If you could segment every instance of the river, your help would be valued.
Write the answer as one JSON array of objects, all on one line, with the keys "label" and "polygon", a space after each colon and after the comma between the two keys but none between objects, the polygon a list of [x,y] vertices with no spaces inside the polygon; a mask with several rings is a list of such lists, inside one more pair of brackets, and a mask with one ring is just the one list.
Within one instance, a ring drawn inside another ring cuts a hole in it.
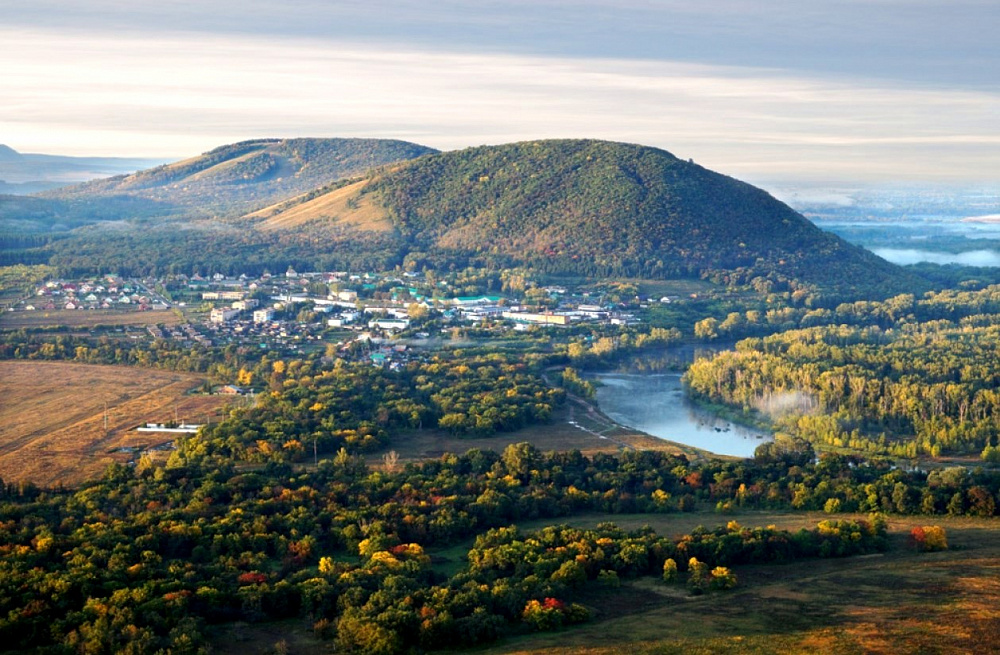
[{"label": "river", "polygon": [[670,441],[692,446],[718,454],[750,458],[758,445],[774,439],[771,435],[759,430],[722,419],[692,403],[685,397],[680,373],[601,373],[590,376],[600,382],[596,396],[597,403],[602,412],[618,423]]}]

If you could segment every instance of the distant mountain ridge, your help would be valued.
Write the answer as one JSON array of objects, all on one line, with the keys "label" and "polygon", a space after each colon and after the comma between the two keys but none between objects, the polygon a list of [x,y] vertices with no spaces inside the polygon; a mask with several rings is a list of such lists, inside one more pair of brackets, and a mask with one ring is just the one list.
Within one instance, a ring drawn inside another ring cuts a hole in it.
[{"label": "distant mountain ridge", "polygon": [[3,144],[0,144],[0,162],[13,162],[20,161],[23,159],[22,155],[12,148]]},{"label": "distant mountain ridge", "polygon": [[382,139],[303,138],[299,139],[257,139],[221,146],[198,156],[134,173],[86,183],[42,194],[47,197],[61,200],[128,197],[156,203],[153,213],[212,215],[228,215],[301,194],[343,178],[361,175],[375,167],[436,152],[431,148],[403,141]]},{"label": "distant mountain ridge", "polygon": [[145,158],[89,157],[75,157],[43,154],[21,153],[6,145],[0,143],[0,182],[8,183],[0,187],[5,192],[30,193],[42,189],[76,183],[92,179],[136,171],[160,164],[161,160]]}]

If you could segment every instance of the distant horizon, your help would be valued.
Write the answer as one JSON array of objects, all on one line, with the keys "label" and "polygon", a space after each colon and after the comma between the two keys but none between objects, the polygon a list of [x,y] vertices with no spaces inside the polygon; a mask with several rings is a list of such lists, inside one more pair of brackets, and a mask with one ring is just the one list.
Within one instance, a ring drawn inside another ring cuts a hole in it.
[{"label": "distant horizon", "polygon": [[[995,181],[991,179],[935,179],[931,180],[898,178],[874,179],[859,179],[824,177],[759,177],[751,175],[739,175],[705,165],[695,159],[694,162],[716,172],[762,188],[777,197],[781,191],[831,190],[836,189],[862,190],[871,189],[914,189],[971,190],[995,185]],[[154,166],[169,164],[198,156],[219,147],[238,142],[231,141],[224,143],[218,143],[195,152],[162,156],[128,155],[109,153],[92,154],[88,153],[38,152],[23,150],[15,144],[0,142],[0,148],[6,146],[20,155],[58,157],[78,159],[116,159],[126,161],[142,161]],[[251,137],[237,140],[312,138],[372,138],[404,141],[408,140],[389,136],[382,137],[350,136],[304,136],[284,137],[271,135]],[[446,149],[436,147],[427,143],[412,142],[444,152],[484,146],[501,145],[508,142],[489,144],[482,143]],[[671,152],[681,159],[692,159],[678,156],[668,148],[636,142],[628,142],[637,145],[657,148]],[[545,136],[524,141],[546,140]],[[792,201],[782,194],[781,199],[785,202]],[[553,137],[561,140],[574,137]],[[88,179],[101,179],[99,175]],[[583,140],[590,137],[575,137]],[[0,174],[0,182],[4,181]]]}]

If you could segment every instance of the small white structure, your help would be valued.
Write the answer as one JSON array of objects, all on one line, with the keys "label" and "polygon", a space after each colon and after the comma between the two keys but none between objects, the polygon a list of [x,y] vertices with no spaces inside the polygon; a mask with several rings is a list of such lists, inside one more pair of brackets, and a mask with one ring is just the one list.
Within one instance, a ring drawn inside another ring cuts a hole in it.
[{"label": "small white structure", "polygon": [[190,424],[182,423],[174,427],[168,427],[164,424],[150,423],[146,423],[145,426],[136,428],[138,432],[154,432],[177,433],[195,434],[202,425],[198,424]]}]

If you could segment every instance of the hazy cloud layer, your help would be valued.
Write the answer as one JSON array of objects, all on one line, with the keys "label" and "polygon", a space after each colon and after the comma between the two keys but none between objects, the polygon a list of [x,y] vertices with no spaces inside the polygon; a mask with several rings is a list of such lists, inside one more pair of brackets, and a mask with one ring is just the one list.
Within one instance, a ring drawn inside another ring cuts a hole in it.
[{"label": "hazy cloud layer", "polygon": [[298,0],[280,3],[270,0],[8,0],[4,13],[5,26],[70,28],[144,34],[168,31],[319,38],[332,41],[351,40],[442,50],[591,57],[636,58],[770,67],[941,83],[996,87],[1000,82],[995,74],[1000,45],[995,33],[1000,12],[995,0],[716,0],[695,3],[690,0],[403,0]]},{"label": "hazy cloud layer", "polygon": [[976,250],[957,253],[911,249],[876,248],[872,251],[877,255],[895,264],[906,265],[928,262],[942,265],[957,264],[964,266],[996,267],[1000,266],[1000,252],[992,250]]},{"label": "hazy cloud layer", "polygon": [[983,21],[997,12],[989,2],[944,3],[894,0],[828,3],[774,0],[763,4],[724,0],[707,8],[691,2],[452,2],[300,2],[292,6],[259,0],[167,3],[39,0],[7,7],[0,33],[0,141],[25,151],[179,157],[234,140],[263,136],[392,136],[443,148],[543,137],[594,137],[654,144],[727,173],[750,179],[802,177],[819,179],[890,178],[996,180],[1000,169],[1000,89],[995,72],[998,45]]}]

